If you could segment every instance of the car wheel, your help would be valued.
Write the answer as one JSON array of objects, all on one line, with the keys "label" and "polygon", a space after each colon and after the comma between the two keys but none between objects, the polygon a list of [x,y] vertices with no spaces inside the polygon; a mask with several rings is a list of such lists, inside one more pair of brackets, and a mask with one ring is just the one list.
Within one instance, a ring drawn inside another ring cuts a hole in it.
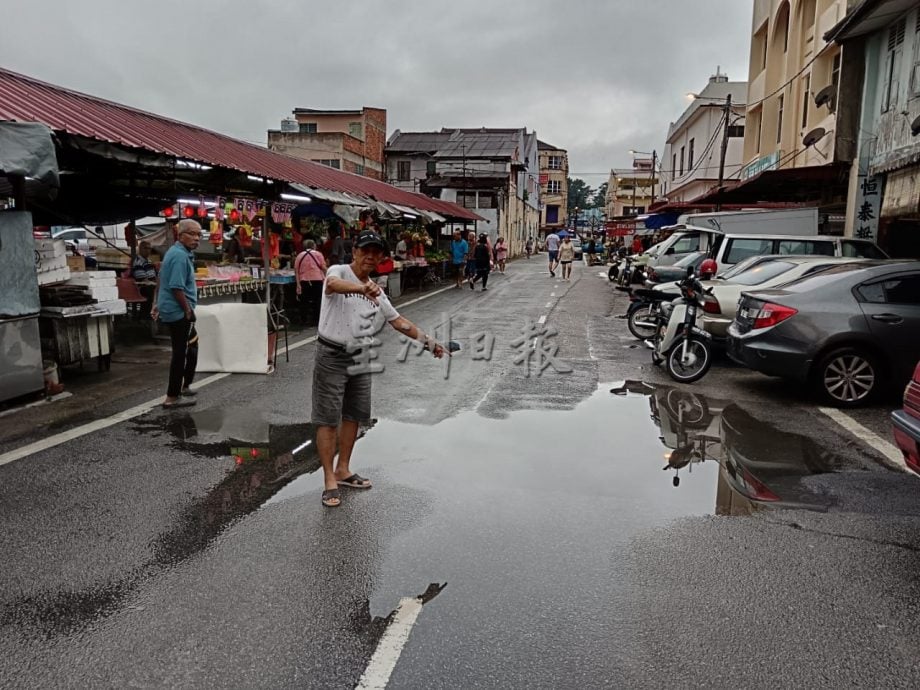
[{"label": "car wheel", "polygon": [[815,377],[819,392],[826,402],[836,407],[856,407],[870,403],[882,387],[883,380],[881,366],[875,356],[858,348],[848,347],[831,352],[822,358],[817,368]]}]

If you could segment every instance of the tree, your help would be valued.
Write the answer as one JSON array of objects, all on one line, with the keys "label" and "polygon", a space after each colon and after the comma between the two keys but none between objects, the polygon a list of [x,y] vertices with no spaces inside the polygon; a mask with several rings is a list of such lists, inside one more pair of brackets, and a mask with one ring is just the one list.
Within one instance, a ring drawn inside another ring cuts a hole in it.
[{"label": "tree", "polygon": [[567,178],[568,192],[568,207],[570,212],[576,208],[582,209],[590,207],[593,194],[592,188],[583,180],[579,178]]},{"label": "tree", "polygon": [[606,207],[606,199],[608,188],[608,183],[605,182],[598,187],[593,196],[592,205],[594,208],[603,209]]}]

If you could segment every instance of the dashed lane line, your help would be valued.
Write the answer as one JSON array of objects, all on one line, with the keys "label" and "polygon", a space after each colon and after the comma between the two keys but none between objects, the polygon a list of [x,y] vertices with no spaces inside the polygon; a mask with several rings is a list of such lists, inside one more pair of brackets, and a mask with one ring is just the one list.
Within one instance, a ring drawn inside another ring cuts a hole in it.
[{"label": "dashed lane line", "polygon": [[382,690],[386,688],[391,675],[408,640],[412,629],[421,611],[423,603],[420,597],[414,597],[401,600],[392,620],[384,632],[375,651],[357,685],[355,690]]},{"label": "dashed lane line", "polygon": [[548,302],[545,304],[545,308],[548,308],[552,306],[552,302]]},{"label": "dashed lane line", "polygon": [[539,317],[538,322],[540,324],[545,324],[547,319],[547,315],[544,314]]},{"label": "dashed lane line", "polygon": [[[81,437],[145,414],[160,406],[162,402],[162,395],[160,397],[121,411],[105,418],[99,419],[0,454],[0,466],[5,465]],[[195,388],[200,389],[228,377],[230,373],[217,373],[196,382]],[[399,304],[400,309],[430,298],[452,288],[445,287]],[[315,341],[318,337],[313,335],[279,349],[279,354],[292,351]]]},{"label": "dashed lane line", "polygon": [[909,471],[901,452],[895,445],[884,439],[858,422],[854,418],[838,409],[821,407],[819,411],[878,452],[889,462],[897,468],[905,472]]}]

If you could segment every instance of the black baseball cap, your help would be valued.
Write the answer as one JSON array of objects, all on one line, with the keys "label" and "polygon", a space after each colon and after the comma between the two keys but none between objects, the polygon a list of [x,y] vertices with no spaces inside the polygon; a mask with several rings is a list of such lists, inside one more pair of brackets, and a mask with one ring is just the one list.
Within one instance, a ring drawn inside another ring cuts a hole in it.
[{"label": "black baseball cap", "polygon": [[381,248],[386,249],[386,243],[378,233],[369,230],[366,230],[357,235],[352,245],[357,248],[362,248],[374,245],[380,246]]}]

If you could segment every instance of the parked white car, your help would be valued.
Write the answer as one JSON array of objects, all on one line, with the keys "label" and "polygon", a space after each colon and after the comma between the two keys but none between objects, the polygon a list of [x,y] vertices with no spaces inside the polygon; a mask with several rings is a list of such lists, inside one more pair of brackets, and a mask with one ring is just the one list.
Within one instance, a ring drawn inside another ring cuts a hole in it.
[{"label": "parked white car", "polygon": [[767,289],[788,283],[815,272],[840,264],[866,260],[860,257],[794,256],[784,256],[756,263],[751,267],[726,279],[717,279],[703,282],[704,287],[712,289],[711,293],[705,295],[704,310],[699,324],[716,339],[723,339],[727,337],[728,328],[734,319],[742,291],[746,291],[755,286],[759,289]]}]

